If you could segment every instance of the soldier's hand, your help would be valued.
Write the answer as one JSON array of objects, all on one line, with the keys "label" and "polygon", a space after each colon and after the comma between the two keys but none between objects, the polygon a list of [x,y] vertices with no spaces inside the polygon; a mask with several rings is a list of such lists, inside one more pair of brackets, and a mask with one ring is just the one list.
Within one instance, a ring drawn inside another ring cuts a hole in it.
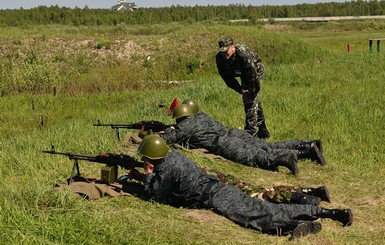
[{"label": "soldier's hand", "polygon": [[131,178],[127,175],[122,175],[124,176],[120,176],[117,180],[116,182],[123,185],[126,184],[127,184],[127,183],[130,179]]},{"label": "soldier's hand", "polygon": [[154,165],[146,161],[144,161],[144,173],[146,174],[153,173],[154,169]]},{"label": "soldier's hand", "polygon": [[130,171],[127,176],[131,179],[133,179],[139,181],[144,182],[145,178],[144,174],[140,173],[138,170],[134,169],[130,170]]}]

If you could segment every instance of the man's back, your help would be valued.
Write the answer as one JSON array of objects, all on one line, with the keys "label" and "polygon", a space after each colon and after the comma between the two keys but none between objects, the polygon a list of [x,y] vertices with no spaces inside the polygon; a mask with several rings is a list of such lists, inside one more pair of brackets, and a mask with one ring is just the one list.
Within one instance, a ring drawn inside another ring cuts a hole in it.
[{"label": "man's back", "polygon": [[192,160],[181,154],[174,152],[169,152],[159,164],[155,166],[155,174],[150,175],[146,181],[145,190],[149,198],[161,203],[164,203],[179,207],[183,207],[196,208],[205,207],[209,197],[207,194],[213,185],[221,183],[218,178],[204,173]]},{"label": "man's back", "polygon": [[202,112],[198,112],[198,113],[192,116],[187,117],[176,125],[174,129],[170,128],[166,129],[163,138],[168,144],[175,143],[181,144],[187,147],[192,148],[204,148],[210,150],[217,136],[225,135],[229,130],[229,128],[223,125],[213,118]]}]

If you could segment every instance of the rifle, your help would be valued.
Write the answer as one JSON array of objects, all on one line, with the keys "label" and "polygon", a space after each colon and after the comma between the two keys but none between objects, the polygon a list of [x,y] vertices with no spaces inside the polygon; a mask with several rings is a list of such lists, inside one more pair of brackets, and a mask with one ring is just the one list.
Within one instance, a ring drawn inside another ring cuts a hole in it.
[{"label": "rifle", "polygon": [[93,126],[108,126],[115,130],[117,139],[120,140],[120,138],[119,129],[123,128],[128,129],[136,129],[141,130],[141,132],[147,131],[158,132],[165,130],[165,128],[166,128],[172,125],[167,125],[162,122],[153,120],[149,121],[140,121],[136,123],[130,124],[102,124],[99,119],[97,124],[93,124]]},{"label": "rifle", "polygon": [[106,166],[102,168],[101,176],[101,180],[109,183],[113,182],[117,179],[118,175],[118,166],[119,166],[125,169],[131,169],[137,167],[143,167],[143,163],[138,161],[134,158],[128,155],[122,154],[107,153],[94,156],[75,154],[67,152],[56,152],[54,146],[51,146],[51,151],[42,151],[43,153],[52,154],[62,155],[66,156],[71,160],[73,160],[73,165],[71,173],[71,176],[69,180],[70,185],[75,175],[75,168],[77,171],[77,176],[80,176],[79,164],[78,161],[83,160],[91,162],[102,163],[106,164]]}]

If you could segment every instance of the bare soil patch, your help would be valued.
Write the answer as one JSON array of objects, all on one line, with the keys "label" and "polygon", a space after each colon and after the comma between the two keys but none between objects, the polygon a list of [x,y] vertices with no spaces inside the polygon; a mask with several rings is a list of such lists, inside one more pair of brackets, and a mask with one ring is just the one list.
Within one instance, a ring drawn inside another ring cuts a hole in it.
[{"label": "bare soil patch", "polygon": [[191,218],[196,221],[200,223],[210,223],[215,220],[218,220],[222,217],[216,214],[211,211],[205,210],[191,210],[193,211],[189,211],[181,215],[184,217],[187,217]]},{"label": "bare soil patch", "polygon": [[291,29],[292,28],[288,25],[280,24],[265,24],[264,27],[266,30],[277,31],[279,31]]}]

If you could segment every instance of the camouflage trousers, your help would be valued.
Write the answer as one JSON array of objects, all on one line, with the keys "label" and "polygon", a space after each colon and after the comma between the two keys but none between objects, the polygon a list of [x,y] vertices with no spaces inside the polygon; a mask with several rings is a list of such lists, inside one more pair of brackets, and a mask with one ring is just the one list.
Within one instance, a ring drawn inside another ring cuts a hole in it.
[{"label": "camouflage trousers", "polygon": [[222,183],[228,184],[235,185],[245,193],[253,197],[257,197],[263,200],[268,201],[274,203],[282,203],[289,204],[291,200],[292,192],[302,192],[302,188],[293,186],[275,186],[271,188],[265,188],[261,186],[255,185],[251,183],[240,180],[231,175],[226,175],[217,170],[211,169],[208,170],[202,167],[201,169],[208,174],[216,175]]},{"label": "camouflage trousers", "polygon": [[258,98],[257,94],[256,93],[253,97],[252,103],[244,104],[245,118],[245,125],[244,129],[253,135],[257,132],[257,128],[261,126],[261,125],[265,126],[265,118],[262,107],[261,103]]}]

